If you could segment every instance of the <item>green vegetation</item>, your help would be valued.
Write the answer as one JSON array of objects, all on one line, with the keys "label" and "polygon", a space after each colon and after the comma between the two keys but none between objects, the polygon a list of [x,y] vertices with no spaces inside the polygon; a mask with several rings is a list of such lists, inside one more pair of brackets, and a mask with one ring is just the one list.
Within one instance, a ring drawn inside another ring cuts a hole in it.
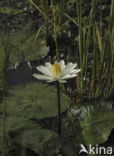
[{"label": "green vegetation", "polygon": [[[55,0],[26,0],[22,2],[18,1],[16,3],[12,1],[4,2],[0,2],[0,24],[1,22],[0,29],[0,155],[5,156],[11,151],[16,151],[21,148],[20,156],[30,156],[27,153],[28,150],[34,151],[38,156],[58,156],[60,152],[64,156],[75,156],[81,143],[88,145],[89,144],[102,144],[106,142],[114,126],[114,112],[112,100],[113,100],[114,84],[114,12],[114,1],[109,0],[93,0],[89,1],[79,0],[63,0],[59,1]],[[80,74],[75,78],[64,85],[61,85],[62,129],[63,135],[61,140],[57,134],[56,119],[57,112],[56,95],[56,89],[53,84],[43,84],[43,82],[35,82],[32,78],[31,82],[24,84],[9,86],[7,79],[8,72],[13,68],[17,73],[19,69],[14,69],[17,63],[30,62],[31,64],[31,75],[35,70],[35,66],[43,63],[49,61],[53,63],[56,60],[60,60],[63,59],[67,62],[71,61],[76,62],[81,70]]]}]

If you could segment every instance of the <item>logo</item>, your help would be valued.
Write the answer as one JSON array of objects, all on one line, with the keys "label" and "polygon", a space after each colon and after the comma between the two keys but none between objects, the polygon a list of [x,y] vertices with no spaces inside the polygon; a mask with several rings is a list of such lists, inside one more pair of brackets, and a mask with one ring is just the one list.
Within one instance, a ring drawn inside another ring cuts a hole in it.
[{"label": "logo", "polygon": [[79,154],[83,152],[89,154],[105,154],[103,155],[108,154],[112,154],[112,147],[105,147],[107,148],[103,147],[97,145],[93,146],[90,144],[89,143],[88,150],[83,144],[79,145],[81,146],[81,151],[80,149]]}]

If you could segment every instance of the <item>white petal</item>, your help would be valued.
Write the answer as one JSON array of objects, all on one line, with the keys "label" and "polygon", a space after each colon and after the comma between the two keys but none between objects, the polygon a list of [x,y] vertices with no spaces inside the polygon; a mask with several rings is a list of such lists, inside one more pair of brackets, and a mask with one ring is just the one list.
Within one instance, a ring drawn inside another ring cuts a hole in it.
[{"label": "white petal", "polygon": [[66,75],[61,78],[62,79],[68,79],[78,76],[75,74],[71,74],[73,75]]},{"label": "white petal", "polygon": [[70,74],[72,71],[77,65],[76,63],[72,64],[74,63],[68,63],[65,68],[64,73],[63,71],[64,76],[66,74]]},{"label": "white petal", "polygon": [[52,67],[52,64],[48,62],[45,63],[45,64],[47,68],[51,71]]},{"label": "white petal", "polygon": [[75,71],[78,69],[74,69],[72,70],[71,70],[70,74],[68,73],[70,75],[77,72]]},{"label": "white petal", "polygon": [[64,68],[65,70],[65,64],[64,60],[61,60],[59,63],[63,72]]},{"label": "white petal", "polygon": [[75,69],[71,70],[71,74],[69,71],[67,75],[67,73],[62,76],[62,79],[67,79],[72,78],[77,76],[77,73],[81,71],[81,69]]},{"label": "white petal", "polygon": [[65,68],[63,72],[64,75],[68,73],[69,69],[69,68],[72,64],[73,63],[68,63]]},{"label": "white petal", "polygon": [[76,68],[77,64],[75,63],[74,62],[70,68],[72,69]]},{"label": "white petal", "polygon": [[46,82],[50,82],[49,83],[56,81],[54,79],[46,81]]},{"label": "white petal", "polygon": [[35,74],[32,75],[37,79],[42,80],[52,80],[52,77],[49,77],[45,75]]},{"label": "white petal", "polygon": [[62,83],[66,83],[68,81],[60,79],[59,82]]},{"label": "white petal", "polygon": [[27,64],[29,67],[30,68],[32,69],[31,63],[28,61]]},{"label": "white petal", "polygon": [[[81,71],[81,69],[73,69],[71,73],[71,74],[75,74]],[[69,73],[69,75],[70,75],[70,74]]]},{"label": "white petal", "polygon": [[78,76],[76,75],[78,74],[74,74],[69,77],[71,78]]},{"label": "white petal", "polygon": [[82,70],[80,69],[76,69],[76,73],[80,72]]},{"label": "white petal", "polygon": [[39,66],[37,67],[36,67],[38,71],[39,71],[45,75],[52,76],[52,74],[51,70],[47,69],[49,68],[45,66]]},{"label": "white petal", "polygon": [[66,79],[70,77],[70,75],[65,75],[60,78],[62,79]]},{"label": "white petal", "polygon": [[70,69],[74,69],[77,65],[76,63],[71,63],[71,62],[67,64],[66,68]]}]

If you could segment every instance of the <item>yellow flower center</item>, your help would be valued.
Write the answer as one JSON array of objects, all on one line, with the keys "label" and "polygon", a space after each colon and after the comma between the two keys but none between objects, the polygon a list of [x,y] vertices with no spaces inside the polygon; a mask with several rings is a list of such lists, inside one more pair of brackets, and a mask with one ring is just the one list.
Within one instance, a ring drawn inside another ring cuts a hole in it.
[{"label": "yellow flower center", "polygon": [[62,74],[62,72],[60,64],[56,62],[56,63],[53,64],[52,69],[52,73],[53,77],[60,77]]}]

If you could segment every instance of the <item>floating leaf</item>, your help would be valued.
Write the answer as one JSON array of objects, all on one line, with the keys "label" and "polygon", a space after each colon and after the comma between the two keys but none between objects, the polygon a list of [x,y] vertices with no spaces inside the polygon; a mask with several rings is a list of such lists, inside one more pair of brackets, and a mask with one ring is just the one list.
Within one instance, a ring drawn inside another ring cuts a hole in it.
[{"label": "floating leaf", "polygon": [[22,132],[23,133],[18,134],[15,138],[15,142],[26,148],[28,148],[35,152],[41,156],[45,155],[48,156],[53,156],[53,154],[57,153],[59,151],[60,147],[60,143],[58,135],[56,133],[49,130],[43,129],[37,127],[36,129],[27,129]]},{"label": "floating leaf", "polygon": [[[57,99],[56,90],[53,86],[49,87],[48,85],[44,85],[39,83],[32,83],[30,84],[29,84],[21,86],[16,86],[9,89],[9,96],[5,99],[6,105],[6,112],[11,115],[12,114],[18,116],[24,117],[28,119],[32,118],[39,119],[47,118],[56,116],[57,114]],[[63,112],[69,107],[70,101],[68,97],[67,97],[63,94],[61,94],[61,112]]]},{"label": "floating leaf", "polygon": [[[41,128],[37,122],[37,119],[42,119],[56,116],[57,115],[56,90],[54,87],[37,83],[33,83],[29,84],[20,86],[16,86],[9,89],[8,93],[8,97],[4,98],[4,100],[6,107],[6,114],[7,112],[6,121],[6,128],[9,134],[8,141],[8,150],[11,149],[15,149],[15,143],[17,143],[20,145],[30,149],[34,151],[40,155],[42,154],[46,154],[48,156],[48,154],[54,153],[58,152],[60,146],[58,136],[56,133],[45,129],[41,129]],[[70,101],[68,97],[67,97],[63,94],[61,94],[61,111],[63,112],[69,107]],[[0,134],[2,134],[2,126],[3,124],[1,120],[0,125]],[[0,104],[0,111],[2,111],[2,104]],[[12,133],[13,135],[13,140],[12,137]]]},{"label": "floating leaf", "polygon": [[[14,56],[16,56],[19,60],[19,57],[21,61],[23,57],[23,61],[30,61],[37,60],[47,55],[48,51],[49,51],[49,47],[46,47],[45,34],[45,30],[44,30],[41,32],[40,33],[36,40],[35,39],[35,33],[32,29],[30,25],[28,25],[23,28],[23,29],[18,31],[12,35],[12,44],[13,50],[12,54],[10,58],[12,60],[11,58]],[[35,42],[33,41],[35,40]],[[17,51],[16,49],[17,47]]]},{"label": "floating leaf", "polygon": [[[102,101],[98,102],[97,101],[92,103],[93,102],[86,104],[88,103],[81,104],[79,108],[77,109],[76,110],[78,114],[77,118],[78,116],[80,126],[82,129],[83,138],[84,138],[86,144],[100,144],[105,142],[110,134],[111,131],[114,126],[114,109],[111,102],[106,102]],[[80,140],[81,142],[81,137]]]},{"label": "floating leaf", "polygon": [[[21,117],[20,118],[12,115],[7,118],[6,119],[6,129],[8,130],[9,134],[7,140],[7,150],[9,151],[12,149],[16,149],[16,144],[17,144],[24,147],[24,148],[28,148],[33,151],[37,153],[41,156],[41,155],[45,154],[48,156],[48,154],[52,154],[52,155],[58,151],[61,145],[60,146],[60,141],[58,135],[54,132],[50,130],[42,129],[39,124],[31,120],[27,120]],[[3,132],[2,131],[2,121],[0,124],[0,132]],[[0,152],[2,147],[1,143],[3,142],[0,142]],[[0,139],[2,140],[2,136],[0,134]],[[12,140],[12,136],[13,134],[13,138]],[[1,134],[3,133],[0,133]]]},{"label": "floating leaf", "polygon": [[[5,49],[6,44],[8,41],[9,61],[8,59],[10,67],[11,66],[16,64],[17,62],[32,61],[40,59],[43,57],[47,56],[47,55],[49,51],[49,47],[46,46],[45,34],[45,30],[43,28],[41,33],[41,30],[40,33],[37,38],[35,38],[36,34],[35,29],[34,31],[30,23],[26,25],[25,26],[21,26],[21,29],[17,30],[11,35],[8,38],[5,33],[1,32],[0,35],[0,47],[3,49]],[[5,52],[4,54],[4,59],[5,57]],[[34,41],[35,39],[35,43]],[[2,44],[3,43],[5,44]]]}]

